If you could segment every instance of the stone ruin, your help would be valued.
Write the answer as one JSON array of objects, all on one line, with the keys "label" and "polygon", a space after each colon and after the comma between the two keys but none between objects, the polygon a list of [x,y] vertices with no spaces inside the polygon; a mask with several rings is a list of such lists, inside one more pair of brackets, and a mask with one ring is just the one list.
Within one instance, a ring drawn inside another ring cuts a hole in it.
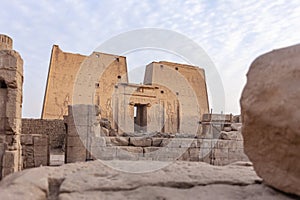
[{"label": "stone ruin", "polygon": [[[12,49],[12,40],[7,36],[0,34],[0,178],[23,169],[35,167],[40,168],[33,170],[27,170],[6,178],[0,182],[0,199],[68,199],[97,198],[116,199],[125,198],[142,199],[146,198],[161,199],[205,198],[212,199],[299,199],[300,192],[299,149],[299,62],[300,46],[298,45],[274,51],[261,56],[253,62],[247,75],[247,82],[241,98],[242,116],[207,113],[209,109],[208,105],[204,71],[197,67],[167,62],[153,62],[147,66],[145,75],[144,84],[128,84],[126,61],[125,57],[94,52],[88,61],[86,56],[62,52],[57,45],[53,47],[42,115],[41,119],[21,119],[22,106],[23,62],[19,54]],[[146,166],[152,161],[160,162],[173,161],[172,165],[150,173],[135,174],[119,172],[101,162],[84,162],[97,159],[111,161],[134,168],[138,161]],[[87,85],[85,81],[75,79],[76,74],[81,74],[83,80],[87,80],[93,73],[82,73],[80,66],[99,66],[104,74],[97,81]],[[65,157],[64,162],[71,164],[55,167],[38,167],[51,165],[51,155],[52,151],[58,151]],[[175,87],[177,82],[165,75],[170,73],[181,74],[193,89],[194,93],[181,85]],[[86,95],[90,101],[80,104],[77,100]],[[246,152],[253,163],[235,161],[248,161],[248,157],[244,154],[244,143]],[[73,84],[82,90],[72,91]],[[97,92],[91,94],[86,93],[90,88]],[[193,131],[188,127],[196,125],[197,129]],[[228,165],[222,167],[212,165]],[[191,97],[195,101],[188,101]],[[186,121],[188,115],[190,120]]]},{"label": "stone ruin", "polygon": [[13,43],[12,39],[5,35],[0,35],[0,178],[5,176],[11,173],[21,170],[22,166],[21,155],[21,146],[20,142],[21,128],[22,104],[23,71],[23,61],[19,53],[13,50]]},{"label": "stone ruin", "polygon": [[[215,114],[208,113],[209,107],[204,70],[198,67],[164,61],[151,63],[147,65],[143,84],[133,84],[128,82],[126,57],[96,52],[88,56],[63,52],[57,45],[53,46],[50,62],[49,71],[41,119],[21,119],[22,97],[22,60],[18,53],[12,49],[12,40],[7,36],[1,35],[1,53],[0,67],[1,95],[0,158],[1,170],[3,176],[22,169],[44,166],[54,165],[99,159],[106,160],[145,160],[168,161],[178,160],[187,161],[204,162],[214,165],[225,165],[237,161],[249,161],[243,150],[243,139],[240,131],[241,127],[241,120],[239,116]],[[83,73],[83,66],[95,66],[100,75],[93,84],[85,84],[94,73]],[[92,101],[81,102],[76,99],[84,96],[91,97]],[[85,92],[90,89],[95,92],[89,95]],[[73,89],[78,86],[79,90]]]},{"label": "stone ruin", "polygon": [[150,133],[146,132],[124,133],[116,136],[111,135],[110,126],[100,121],[97,122],[96,116],[94,112],[94,106],[90,105],[75,105],[69,107],[69,115],[64,119],[67,126],[65,163],[69,163],[99,159],[104,160],[145,160],[168,161],[176,160],[205,162],[214,165],[224,165],[238,161],[249,161],[243,150],[243,139],[240,130],[242,124],[238,122],[239,118],[235,118],[231,115],[223,115],[205,114],[202,121],[203,130],[200,135],[177,133],[170,133],[156,132]]}]

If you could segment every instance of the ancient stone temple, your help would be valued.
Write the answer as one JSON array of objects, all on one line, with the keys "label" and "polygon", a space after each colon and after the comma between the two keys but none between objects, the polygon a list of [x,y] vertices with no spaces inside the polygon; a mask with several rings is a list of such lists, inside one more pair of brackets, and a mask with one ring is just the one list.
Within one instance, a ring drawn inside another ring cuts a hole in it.
[{"label": "ancient stone temple", "polygon": [[235,161],[248,160],[243,151],[243,139],[240,132],[241,122],[238,116],[208,113],[209,107],[205,76],[204,70],[196,66],[174,63],[163,61],[150,63],[146,67],[143,83],[135,84],[129,82],[126,61],[125,57],[106,53],[94,52],[88,56],[63,52],[57,45],[53,45],[41,119],[22,119],[21,112],[22,106],[23,62],[19,54],[12,49],[12,40],[7,36],[1,35],[0,43],[0,164],[1,178],[10,173],[24,169],[42,166],[54,166],[66,163],[81,162],[99,159],[107,161],[114,160],[126,160],[171,161],[178,160],[185,161],[204,162],[214,165],[226,165]]},{"label": "ancient stone temple", "polygon": [[[77,54],[66,53],[60,50],[58,46],[54,44],[52,52],[44,101],[42,115],[42,119],[63,119],[63,116],[68,114],[68,105],[74,105],[74,99],[85,97],[93,100],[81,102],[79,104],[93,104],[99,106],[101,113],[101,117],[108,120],[113,128],[120,134],[126,132],[146,131],[151,132],[155,131],[171,133],[190,132],[189,127],[197,126],[201,121],[202,115],[208,112],[209,108],[207,91],[204,70],[196,66],[167,62],[163,61],[150,63],[146,68],[143,84],[131,84],[128,80],[126,58],[122,56],[107,54],[98,52],[94,52],[89,56],[85,56]],[[94,81],[87,83],[97,73],[100,75]],[[81,87],[81,90],[76,90],[76,87]],[[84,66],[88,69],[84,72]]]},{"label": "ancient stone temple", "polygon": [[[79,72],[80,68],[87,56],[63,52],[57,45],[54,45],[52,50],[47,83],[41,119],[63,119],[63,116],[68,114],[68,105],[73,105],[73,88],[76,81],[78,72]],[[90,59],[93,65],[105,65],[106,69],[101,79],[91,87],[97,88],[95,95],[95,102],[105,108],[111,98],[114,89],[114,85],[120,82],[128,82],[127,74],[126,61],[125,57],[117,56],[101,53],[94,53],[94,60]],[[102,112],[107,117],[111,113],[108,109]],[[86,74],[87,77],[90,74]],[[100,99],[100,94],[101,96],[101,102]]]},{"label": "ancient stone temple", "polygon": [[[208,113],[209,108],[204,70],[196,66],[167,62],[153,62],[147,65],[143,83],[138,84],[128,83],[126,57],[97,52],[93,52],[90,56],[62,52],[57,45],[53,46],[41,119],[22,119],[23,59],[12,47],[12,39],[5,35],[0,35],[0,199],[118,199],[122,198],[135,199],[204,199],[299,199],[300,192],[299,143],[299,130],[300,90],[298,84],[300,80],[300,45],[273,51],[257,58],[251,65],[241,100],[242,116],[229,114]],[[27,170],[7,176],[23,169]],[[281,102],[288,102],[287,106]]]},{"label": "ancient stone temple", "polygon": [[[216,165],[224,165],[239,160],[248,160],[243,151],[242,139],[239,131],[240,121],[234,119],[232,115],[217,115],[209,114],[209,104],[204,70],[197,66],[175,63],[164,61],[150,63],[146,67],[143,83],[135,84],[129,82],[128,77],[126,57],[98,52],[94,52],[88,56],[64,52],[56,45],[53,45],[41,119],[37,121],[25,121],[28,129],[24,129],[24,133],[37,132],[34,127],[41,126],[40,130],[54,130],[43,135],[50,135],[49,143],[55,144],[56,137],[52,137],[52,132],[65,137],[64,144],[65,163],[68,163],[98,159],[105,160],[152,160],[167,161],[178,160],[201,161]],[[65,123],[65,129],[61,128],[57,129],[51,128],[53,123],[59,123],[51,120],[61,120],[60,124]],[[26,166],[35,166],[41,162],[31,163],[26,161]],[[32,147],[30,143],[24,147]],[[47,157],[46,151],[42,158]],[[26,154],[25,158],[31,156]],[[35,152],[33,158],[36,159]]]},{"label": "ancient stone temple", "polygon": [[21,147],[20,143],[21,125],[22,101],[23,70],[23,61],[19,53],[13,50],[13,42],[11,38],[5,35],[0,35],[0,178],[6,176],[6,175],[20,170],[22,165],[21,156]]}]

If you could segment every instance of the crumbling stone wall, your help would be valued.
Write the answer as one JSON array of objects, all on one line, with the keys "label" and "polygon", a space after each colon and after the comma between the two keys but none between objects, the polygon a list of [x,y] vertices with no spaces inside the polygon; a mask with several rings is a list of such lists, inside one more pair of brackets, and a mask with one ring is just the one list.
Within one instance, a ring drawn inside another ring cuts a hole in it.
[{"label": "crumbling stone wall", "polygon": [[49,141],[50,149],[64,149],[64,145],[66,133],[66,128],[63,120],[57,119],[58,120],[53,120],[33,119],[22,119],[22,134],[29,135],[27,134],[40,135],[48,135],[49,137]]},{"label": "crumbling stone wall", "polygon": [[23,169],[42,166],[48,166],[50,161],[49,144],[48,135],[46,134],[22,134],[21,137],[22,152],[23,164]]},{"label": "crumbling stone wall", "polygon": [[154,133],[123,133],[122,135],[112,137],[108,136],[101,131],[101,123],[97,124],[97,118],[94,105],[75,105],[69,106],[68,117],[64,120],[68,125],[65,160],[66,163],[79,162],[95,159],[110,160],[147,160],[170,161],[178,160],[191,161],[206,162],[213,165],[225,165],[237,161],[249,161],[243,150],[243,139],[240,130],[241,124],[232,122],[233,117],[213,115],[208,121],[213,124],[216,120],[227,119],[227,124],[219,130],[218,137],[214,138],[212,133],[208,131],[201,135],[190,134]]},{"label": "crumbling stone wall", "polygon": [[202,127],[202,131],[199,137],[211,142],[211,150],[209,156],[209,163],[215,165],[225,165],[237,161],[248,161],[248,157],[245,155],[244,151],[243,142],[243,138],[241,134],[241,129],[242,125],[241,121],[240,116],[234,116],[231,114],[204,114],[202,118],[201,127]]},{"label": "crumbling stone wall", "polygon": [[12,39],[5,35],[0,35],[0,102],[1,106],[0,107],[0,179],[5,176],[11,173],[21,170],[22,165],[21,154],[20,136],[21,132],[21,123],[22,101],[23,72],[23,61],[21,57],[18,52],[12,50]]},{"label": "crumbling stone wall", "polygon": [[236,132],[231,134],[233,138],[219,139],[206,139],[184,138],[163,138],[158,136],[152,137],[142,136],[110,137],[96,138],[91,142],[93,147],[98,149],[92,151],[92,155],[88,155],[84,144],[85,140],[80,140],[80,137],[69,136],[69,143],[68,150],[66,155],[68,159],[66,161],[67,163],[85,161],[92,158],[94,159],[113,160],[147,160],[170,161],[177,160],[190,161],[205,162],[214,165],[226,165],[238,161],[249,161],[243,150],[243,142],[240,133]]},{"label": "crumbling stone wall", "polygon": [[51,150],[57,149],[64,150],[64,146],[66,133],[66,129],[63,120],[54,120],[32,119],[22,119],[22,131],[21,138],[22,150],[23,164],[23,168],[28,168],[37,167],[42,165],[44,166],[48,166],[50,162],[50,156]]},{"label": "crumbling stone wall", "polygon": [[23,168],[27,168],[38,167],[42,165],[47,167],[50,163],[50,156],[51,150],[57,149],[64,150],[65,144],[66,128],[63,120],[54,120],[32,119],[22,119],[22,129],[21,142],[22,146]]},{"label": "crumbling stone wall", "polygon": [[[97,132],[100,133],[100,124],[96,124],[97,118],[96,120],[95,106],[91,105],[76,105],[72,106],[68,106],[68,116],[65,117],[65,122],[67,125],[66,148],[65,149],[65,162],[68,163],[91,160],[91,154],[90,154],[92,142],[97,144],[98,142],[97,137],[95,137]],[[98,131],[95,129],[99,128]]]}]

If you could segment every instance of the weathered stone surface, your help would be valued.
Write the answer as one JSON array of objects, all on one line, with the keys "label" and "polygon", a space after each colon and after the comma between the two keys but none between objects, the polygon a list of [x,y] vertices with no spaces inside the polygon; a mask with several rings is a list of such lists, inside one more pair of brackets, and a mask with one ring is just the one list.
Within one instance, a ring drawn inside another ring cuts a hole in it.
[{"label": "weathered stone surface", "polygon": [[4,153],[3,160],[3,168],[15,168],[16,165],[17,167],[18,159],[18,151],[7,151]]},{"label": "weathered stone surface", "polygon": [[117,147],[99,147],[95,148],[92,148],[92,149],[91,153],[93,158],[103,160],[111,160],[116,159],[117,153]]},{"label": "weathered stone surface", "polygon": [[211,114],[205,113],[207,114],[203,114],[202,121],[207,122],[231,122],[232,120],[233,115],[232,117],[232,115],[216,114]]},{"label": "weathered stone surface", "polygon": [[232,131],[240,131],[242,127],[242,123],[232,123],[231,126]]},{"label": "weathered stone surface", "polygon": [[70,147],[79,147],[84,146],[84,144],[85,140],[82,140],[81,137],[77,136],[69,136],[67,139],[67,146]]},{"label": "weathered stone surface", "polygon": [[196,147],[197,145],[197,140],[195,139],[176,138],[172,138],[174,139],[163,139],[162,144],[161,142],[161,146],[167,146],[169,148],[181,148]]},{"label": "weathered stone surface", "polygon": [[143,148],[141,147],[127,147],[129,146],[125,147],[126,146],[122,147],[118,147],[117,150],[117,159],[122,160],[138,160],[143,157]]},{"label": "weathered stone surface", "polygon": [[174,161],[178,159],[181,160],[183,160],[182,156],[187,150],[188,152],[188,148],[165,147],[161,148],[153,147],[147,147],[149,148],[144,148],[144,157],[148,159],[151,158],[151,160],[160,161]]},{"label": "weathered stone surface", "polygon": [[[261,183],[261,179],[256,175],[252,167],[245,163],[238,163],[224,167],[218,167],[209,165],[204,163],[190,162],[176,162],[164,168],[152,172],[142,173],[129,173],[118,171],[110,168],[98,161],[68,164],[60,167],[42,167],[19,172],[5,178],[0,184],[0,199],[22,199],[26,200],[43,199],[104,199],[230,199],[234,200],[241,199],[264,199],[271,200],[275,199],[286,200],[293,198],[272,189]],[[156,162],[137,161],[133,162],[123,161],[117,161],[120,166],[128,165],[128,168],[135,168],[139,166],[153,164]],[[110,162],[105,163],[110,165]],[[155,163],[160,164],[161,162]]]},{"label": "weathered stone surface", "polygon": [[228,132],[222,131],[220,134],[220,139],[227,140],[237,140],[237,133],[236,131],[232,131]]},{"label": "weathered stone surface", "polygon": [[158,147],[161,146],[163,138],[152,138],[152,146]]},{"label": "weathered stone surface", "polygon": [[198,139],[198,146],[201,148],[211,148],[212,146],[212,140],[210,139]]},{"label": "weathered stone surface", "polygon": [[102,135],[106,136],[110,136],[110,132],[107,128],[101,127],[101,130],[100,128]]},{"label": "weathered stone surface", "polygon": [[157,147],[144,147],[146,148],[142,148],[144,149],[144,153],[146,154],[152,152],[157,151],[161,148]]},{"label": "weathered stone surface", "polygon": [[86,149],[83,147],[75,147],[77,146],[73,147],[71,146],[69,147],[68,147],[67,151],[71,152],[73,153],[68,153],[66,157],[66,163],[72,162],[76,162],[85,161],[86,159]]},{"label": "weathered stone surface", "polygon": [[129,144],[129,138],[127,137],[110,137],[110,141],[113,145],[120,146],[128,146]]},{"label": "weathered stone surface", "polygon": [[34,162],[35,166],[48,166],[49,165],[48,158],[49,157],[41,156],[35,156],[34,158]]},{"label": "weathered stone surface", "polygon": [[111,124],[109,120],[105,118],[102,118],[100,121],[100,126],[105,128],[109,130],[110,128],[111,130]]},{"label": "weathered stone surface", "polygon": [[25,135],[26,134],[23,135],[22,133],[21,138],[21,144],[24,145],[32,145],[33,143],[32,135],[31,134]]},{"label": "weathered stone surface", "polygon": [[48,135],[38,134],[33,134],[29,132],[26,133],[21,135],[22,153],[23,165],[23,169],[34,167],[37,167],[41,165],[45,166],[49,164],[49,154],[50,156],[49,150],[50,146],[48,142]]},{"label": "weathered stone surface", "polygon": [[152,142],[151,138],[145,137],[131,137],[129,140],[131,145],[139,147],[147,147],[151,146]]},{"label": "weathered stone surface", "polygon": [[33,138],[33,142],[35,146],[47,146],[48,144],[48,136],[46,135],[37,135],[39,136],[34,136]]},{"label": "weathered stone surface", "polygon": [[253,62],[247,75],[247,83],[244,89],[241,99],[241,105],[243,125],[242,131],[244,139],[245,151],[249,158],[253,163],[256,171],[264,180],[268,184],[278,189],[286,192],[300,195],[300,131],[299,127],[300,121],[300,89],[299,85],[300,81],[300,45],[293,46],[273,51],[259,57]]},{"label": "weathered stone surface", "polygon": [[241,130],[239,131],[232,131],[228,132],[222,131],[221,130],[219,138],[223,140],[230,140],[239,141],[243,141],[243,137],[241,131]]},{"label": "weathered stone surface", "polygon": [[233,129],[229,126],[230,127],[224,127],[224,129],[223,130],[227,132],[233,131],[231,130]]},{"label": "weathered stone surface", "polygon": [[[186,160],[193,161],[199,161],[200,157],[200,149],[198,148],[189,148],[187,152],[189,153],[189,158]],[[185,152],[183,155],[186,154]]]},{"label": "weathered stone surface", "polygon": [[30,144],[30,138],[32,134],[43,135],[48,135],[49,141],[52,150],[53,149],[58,148],[62,149],[65,144],[66,128],[63,120],[53,120],[33,119],[22,119],[22,134],[21,139],[22,145],[25,144]]},{"label": "weathered stone surface", "polygon": [[[111,129],[116,129],[115,133],[148,131],[153,132],[164,130],[164,132],[171,133],[189,133],[197,131],[197,124],[203,113],[208,113],[208,98],[204,70],[199,67],[184,64],[174,63],[164,61],[158,62],[153,62],[146,66],[144,83],[139,85],[128,83],[126,57],[98,52],[94,52],[89,56],[75,54],[64,52],[55,44],[52,49],[48,78],[42,114],[42,119],[62,119],[66,114],[70,114],[67,108],[68,105],[74,105],[78,103],[76,99],[84,96],[89,98],[93,94],[92,101],[79,102],[82,104],[92,103],[97,105],[101,110],[96,111],[97,115],[100,119],[97,123],[109,130],[112,137]],[[134,107],[141,111],[136,118],[136,122],[134,122]],[[183,108],[179,109],[178,97],[183,103]],[[163,112],[163,108],[167,108],[168,112]],[[83,124],[77,122],[76,125],[87,125]],[[162,118],[164,122],[162,125]]]},{"label": "weathered stone surface", "polygon": [[12,49],[12,39],[5,35],[0,34],[0,136],[1,134],[0,143],[0,179],[9,174],[16,171],[21,170],[22,163],[21,154],[21,144],[20,140],[21,128],[22,104],[22,96],[23,74],[23,61],[19,53]]},{"label": "weathered stone surface", "polygon": [[0,45],[0,50],[11,50],[13,45],[13,41],[9,36],[1,34],[0,37],[0,42],[1,40]]},{"label": "weathered stone surface", "polygon": [[232,119],[233,123],[242,123],[241,116],[242,115],[235,115],[237,116],[233,116],[233,121]]}]

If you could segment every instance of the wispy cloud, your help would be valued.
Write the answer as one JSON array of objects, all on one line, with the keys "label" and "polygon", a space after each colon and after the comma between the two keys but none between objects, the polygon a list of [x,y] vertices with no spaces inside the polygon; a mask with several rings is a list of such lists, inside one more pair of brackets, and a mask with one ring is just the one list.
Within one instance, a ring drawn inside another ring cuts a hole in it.
[{"label": "wispy cloud", "polygon": [[[117,34],[134,29],[148,27],[165,28],[179,32],[191,38],[204,48],[214,62],[223,80],[226,97],[226,112],[239,113],[239,100],[241,91],[246,80],[245,75],[252,60],[259,55],[270,50],[294,44],[300,42],[298,34],[300,30],[300,6],[299,1],[295,0],[286,1],[282,0],[268,1],[241,1],[237,0],[231,1],[200,1],[196,0],[178,1],[157,0],[141,1],[136,0],[125,2],[120,0],[102,1],[93,0],[89,1],[75,0],[53,1],[44,0],[38,1],[5,0],[1,2],[0,22],[1,32],[10,35],[14,40],[15,49],[20,52],[25,62],[24,108],[23,116],[28,117],[39,117],[41,109],[49,63],[51,46],[58,43],[66,51],[88,54],[102,42]],[[138,56],[129,56],[134,58]]]}]

